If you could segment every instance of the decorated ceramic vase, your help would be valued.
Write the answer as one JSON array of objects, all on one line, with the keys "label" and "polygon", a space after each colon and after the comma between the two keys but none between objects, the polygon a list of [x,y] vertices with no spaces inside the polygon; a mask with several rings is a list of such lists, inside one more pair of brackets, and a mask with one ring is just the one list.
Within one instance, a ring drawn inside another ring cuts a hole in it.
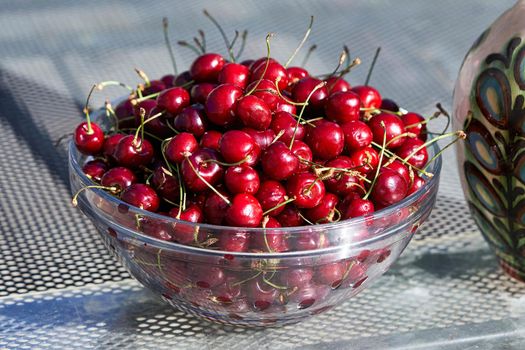
[{"label": "decorated ceramic vase", "polygon": [[477,39],[464,59],[454,91],[454,128],[466,130],[467,140],[457,146],[458,158],[464,193],[473,217],[486,240],[495,253],[503,269],[514,277],[525,281],[525,0],[520,0],[513,7],[503,14]]}]

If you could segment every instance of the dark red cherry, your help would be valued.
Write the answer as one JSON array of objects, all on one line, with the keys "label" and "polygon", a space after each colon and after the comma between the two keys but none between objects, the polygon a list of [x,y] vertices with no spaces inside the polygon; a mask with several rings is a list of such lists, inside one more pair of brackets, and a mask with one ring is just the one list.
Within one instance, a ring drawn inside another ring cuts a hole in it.
[{"label": "dark red cherry", "polygon": [[221,55],[214,53],[207,53],[198,57],[192,64],[189,71],[191,76],[194,81],[198,83],[203,82],[213,82],[217,81],[218,76],[225,63],[224,59]]},{"label": "dark red cherry", "polygon": [[288,78],[286,70],[282,65],[275,61],[271,61],[266,68],[266,63],[260,64],[252,70],[251,82],[259,80],[264,79],[268,80],[274,84],[278,84],[279,90],[285,90],[288,84]]},{"label": "dark red cherry", "polygon": [[151,184],[152,186],[162,198],[170,201],[176,203],[179,201],[180,191],[180,186],[177,175],[172,173],[163,166],[157,166],[154,171],[151,180]]},{"label": "dark red cherry", "polygon": [[246,127],[255,129],[261,131],[268,129],[272,120],[271,111],[263,100],[253,95],[249,95],[240,98],[237,102],[235,110],[235,114],[242,122]]},{"label": "dark red cherry", "polygon": [[179,87],[173,87],[165,90],[160,93],[156,100],[158,107],[162,109],[167,111],[173,115],[176,115],[181,112],[184,108],[188,106],[190,102],[190,96],[186,90],[186,89]]},{"label": "dark red cherry", "polygon": [[113,156],[119,165],[126,167],[135,168],[149,164],[152,160],[154,155],[153,147],[148,140],[138,137],[135,139],[134,135],[128,135],[121,139],[116,148]]},{"label": "dark red cherry", "polygon": [[108,168],[108,164],[103,160],[99,159],[95,159],[89,161],[83,165],[82,169],[84,173],[89,178],[96,182],[100,182],[101,178]]},{"label": "dark red cherry", "polygon": [[297,236],[294,243],[294,248],[301,251],[319,249],[328,247],[329,243],[328,239],[326,238],[324,234],[317,232],[307,231],[302,234]]},{"label": "dark red cherry", "polygon": [[347,219],[357,217],[368,215],[374,212],[374,205],[372,201],[363,199],[358,197],[357,198],[353,198],[349,201],[348,205],[345,209],[341,214],[343,219]]},{"label": "dark red cherry", "polygon": [[258,131],[254,129],[248,128],[243,128],[242,131],[246,133],[252,137],[261,150],[262,151],[264,151],[274,140],[276,136],[273,130],[272,129],[268,129],[263,131]]},{"label": "dark red cherry", "polygon": [[204,108],[201,104],[196,104],[185,108],[177,115],[173,121],[173,127],[177,130],[183,132],[187,132],[192,134],[196,137],[201,137],[207,129],[207,125],[206,120],[204,113]]},{"label": "dark red cherry", "polygon": [[313,279],[314,273],[312,269],[308,267],[294,268],[296,267],[289,267],[291,268],[281,270],[279,273],[279,278],[280,284],[286,286],[290,288],[296,288],[300,289],[304,287],[309,284],[312,279]]},{"label": "dark red cherry", "polygon": [[335,122],[342,123],[352,121],[357,121],[360,116],[360,104],[359,96],[355,93],[351,91],[346,91],[344,92],[340,92],[332,93],[327,99],[324,106],[327,119]]},{"label": "dark red cherry", "polygon": [[271,122],[270,127],[274,132],[276,136],[277,135],[283,132],[279,139],[281,141],[287,144],[290,143],[295,132],[295,140],[302,140],[305,135],[305,129],[303,125],[297,122],[297,120],[291,113],[279,111],[281,112],[275,112],[275,113]]},{"label": "dark red cherry", "polygon": [[405,180],[407,184],[411,184],[411,176],[408,167],[405,165],[400,161],[396,159],[396,160],[389,162],[385,165],[384,164],[382,168],[391,170],[397,173]]},{"label": "dark red cherry", "polygon": [[312,94],[308,102],[310,107],[314,110],[321,111],[328,96],[328,92],[326,86],[322,86],[312,93],[315,87],[319,85],[322,81],[316,78],[310,77],[306,77],[297,82],[293,88],[292,91],[293,100],[296,102],[301,103],[305,102],[310,94]]},{"label": "dark red cherry", "polygon": [[249,166],[242,164],[244,165],[229,167],[226,171],[224,177],[224,182],[229,192],[233,194],[244,193],[250,194],[254,194],[258,191],[260,184],[259,176],[256,170]]},{"label": "dark red cherry", "polygon": [[275,107],[274,112],[287,112],[295,115],[297,114],[297,110],[295,105],[294,105],[288,101],[284,100],[285,99],[280,98],[277,103]]},{"label": "dark red cherry", "polygon": [[210,83],[198,83],[200,84],[196,84],[191,88],[190,95],[192,102],[197,103],[204,105],[208,96],[212,90],[216,88],[218,84]]},{"label": "dark red cherry", "polygon": [[301,67],[297,67],[293,66],[295,67],[289,67],[286,69],[288,80],[288,85],[293,85],[299,81],[300,80],[309,76],[309,74],[307,70]]},{"label": "dark red cherry", "polygon": [[204,148],[196,150],[193,154],[183,160],[181,164],[181,174],[187,189],[197,192],[209,189],[208,185],[200,179],[202,178],[207,181],[209,185],[213,186],[221,181],[223,176],[224,170],[216,161],[218,160],[218,154],[213,150]]},{"label": "dark red cherry", "polygon": [[112,162],[115,162],[113,155],[117,146],[121,139],[125,137],[127,135],[118,133],[106,137],[103,148],[103,154],[106,158],[107,159]]},{"label": "dark red cherry", "polygon": [[149,186],[145,184],[139,183],[135,183],[124,189],[121,194],[120,197],[124,202],[148,211],[154,212],[158,210],[160,202],[158,197],[155,191]]},{"label": "dark red cherry", "polygon": [[350,90],[351,87],[349,83],[344,80],[343,78],[339,78],[335,76],[333,76],[326,79],[326,87],[328,91],[329,94],[333,94],[337,92],[342,92]]},{"label": "dark red cherry", "polygon": [[136,220],[138,220],[140,225],[140,230],[147,235],[157,239],[167,241],[171,241],[172,239],[171,231],[169,227],[166,223],[149,218],[140,218]]},{"label": "dark red cherry", "polygon": [[205,104],[205,111],[209,121],[216,125],[223,126],[231,124],[235,121],[235,116],[234,112],[237,101],[243,94],[242,89],[232,84],[221,84],[213,90],[209,94]]},{"label": "dark red cherry", "polygon": [[381,105],[382,100],[380,95],[378,91],[374,88],[370,86],[355,86],[350,89],[359,96],[363,108],[370,109],[378,109]]},{"label": "dark red cherry", "polygon": [[[164,139],[173,135],[175,133],[168,127],[166,118],[161,118],[164,116],[170,116],[168,112],[163,112],[158,106],[154,107],[146,117],[144,126],[146,131],[151,134],[159,138]],[[163,115],[159,117],[159,113],[163,113]]]},{"label": "dark red cherry", "polygon": [[117,187],[119,192],[125,189],[137,181],[135,174],[130,169],[123,167],[115,167],[110,169],[102,176],[101,181],[101,185],[108,187]]},{"label": "dark red cherry", "polygon": [[256,69],[261,65],[267,64],[266,63],[267,61],[271,63],[272,62],[279,62],[273,58],[269,57],[260,57],[260,58],[256,60],[252,60],[252,62],[249,67],[250,70],[252,71]]},{"label": "dark red cherry", "polygon": [[289,250],[287,235],[283,232],[279,230],[270,230],[273,228],[280,228],[281,226],[279,222],[275,218],[269,217],[263,219],[262,225],[267,229],[261,232],[252,233],[250,246],[254,249],[259,251],[270,252],[283,252]]},{"label": "dark red cherry", "polygon": [[381,104],[380,109],[395,113],[400,111],[399,107],[396,102],[390,99],[386,98],[383,98]]},{"label": "dark red cherry", "polygon": [[165,150],[165,155],[168,160],[176,164],[180,164],[187,156],[191,155],[194,151],[198,149],[198,145],[197,141],[193,135],[187,132],[183,132],[174,136],[167,144]]},{"label": "dark red cherry", "polygon": [[304,210],[304,214],[308,220],[316,224],[328,223],[335,219],[339,219],[335,213],[336,207],[338,203],[338,197],[331,193],[325,193],[322,199],[318,205],[312,208]]},{"label": "dark red cherry", "polygon": [[425,142],[427,136],[426,131],[427,131],[426,126],[425,118],[418,114],[413,112],[408,112],[408,113],[401,115],[400,118],[405,126],[406,131],[415,134],[419,138]]},{"label": "dark red cherry", "polygon": [[[202,211],[198,206],[194,205],[190,205],[186,207],[186,209],[181,211],[180,216],[179,215],[179,208],[172,208],[169,212],[169,216],[176,218],[180,220],[189,222],[194,223],[201,223],[204,221],[204,217]],[[182,244],[190,244],[195,242],[195,229],[182,225],[176,225],[172,231],[172,238],[176,241]],[[199,232],[197,239],[200,241],[204,240],[206,238],[204,232]]]},{"label": "dark red cherry", "polygon": [[262,311],[267,309],[275,302],[276,302],[279,295],[279,290],[273,287],[266,283],[260,278],[256,278],[251,280],[246,283],[246,292],[248,300],[254,309],[258,311]]},{"label": "dark red cherry", "polygon": [[406,137],[402,136],[406,131],[403,123],[401,119],[395,115],[383,112],[372,117],[368,124],[371,130],[373,135],[373,139],[375,143],[382,145],[385,133],[386,133],[386,144],[388,148],[395,148],[399,146],[404,142]]},{"label": "dark red cherry", "polygon": [[[210,224],[218,225],[222,224],[226,214],[227,209],[229,206],[227,202],[217,194],[214,192],[210,192],[207,197],[205,202],[203,211],[204,213],[206,222]],[[220,191],[223,196],[228,199],[229,196],[223,191]]]},{"label": "dark red cherry", "polygon": [[316,270],[315,275],[315,280],[320,284],[327,285],[334,288],[340,285],[344,276],[345,268],[344,263],[340,262],[335,262],[319,266]]},{"label": "dark red cherry", "polygon": [[274,111],[280,99],[276,89],[275,84],[268,80],[264,79],[263,80],[251,82],[246,89],[246,91],[250,91],[257,86],[256,90],[251,94],[263,100],[271,111]]},{"label": "dark red cherry", "polygon": [[220,147],[219,148],[220,141],[222,137],[222,133],[218,131],[212,130],[207,130],[201,137],[199,145],[203,148],[207,148],[212,149],[216,151],[219,151]]},{"label": "dark red cherry", "polygon": [[176,76],[172,74],[167,74],[167,75],[162,76],[160,80],[165,84],[166,88],[169,88],[174,86]]},{"label": "dark red cherry", "polygon": [[161,80],[152,80],[147,84],[146,84],[142,93],[145,96],[157,93],[166,89],[167,87],[163,81]]},{"label": "dark red cherry", "polygon": [[326,167],[336,168],[332,176],[324,180],[328,190],[339,195],[345,196],[353,192],[363,194],[364,188],[363,180],[359,178],[357,174],[354,174],[337,169],[355,170],[356,166],[350,158],[344,156],[340,156],[330,161],[325,164]]},{"label": "dark red cherry", "polygon": [[213,288],[220,285],[224,283],[226,276],[224,272],[221,268],[217,267],[211,267],[207,265],[200,265],[192,267],[192,272],[193,278],[197,287],[205,289]]},{"label": "dark red cherry", "polygon": [[223,134],[219,144],[220,152],[226,162],[231,163],[237,163],[242,162],[247,165],[253,165],[257,162],[260,151],[259,147],[251,136],[244,132],[239,130],[230,130]]},{"label": "dark red cherry", "polygon": [[220,250],[230,252],[242,252],[247,251],[249,247],[250,237],[248,233],[244,232],[231,231],[229,232],[224,232],[220,234],[217,244]]},{"label": "dark red cherry", "polygon": [[366,123],[359,120],[355,120],[340,124],[343,131],[345,142],[346,147],[348,151],[352,152],[369,146],[373,139],[373,135],[371,130]]},{"label": "dark red cherry", "polygon": [[350,157],[356,168],[359,172],[366,174],[370,173],[373,170],[377,168],[379,161],[379,154],[374,148],[370,147],[366,147],[353,152]]},{"label": "dark red cherry", "polygon": [[130,99],[126,99],[118,104],[115,108],[114,112],[118,120],[118,128],[121,129],[132,128],[136,126],[135,122],[134,113],[134,107]]},{"label": "dark red cherry", "polygon": [[276,218],[283,227],[292,227],[304,225],[304,221],[301,215],[299,210],[296,206],[288,204],[284,208],[280,214]]},{"label": "dark red cherry", "polygon": [[261,206],[257,199],[252,195],[244,193],[241,193],[234,196],[229,207],[228,207],[225,219],[228,224],[237,227],[256,227],[260,225],[262,218],[263,211]]},{"label": "dark red cherry", "polygon": [[295,199],[294,204],[299,208],[313,208],[319,204],[325,194],[325,187],[323,181],[311,173],[304,172],[296,174],[289,178],[286,188],[288,196]]},{"label": "dark red cherry", "polygon": [[412,194],[416,192],[425,185],[426,181],[421,177],[415,173],[414,178],[410,187],[407,194],[408,195]]},{"label": "dark red cherry", "polygon": [[183,86],[187,87],[190,83],[192,81],[192,77],[189,71],[183,71],[185,72],[181,72],[178,76],[177,75],[174,81],[174,86]]},{"label": "dark red cherry", "polygon": [[219,84],[224,84],[226,83],[235,85],[243,89],[248,85],[249,78],[250,72],[249,68],[244,65],[236,63],[226,63],[222,68],[218,76],[218,80]]},{"label": "dark red cherry", "polygon": [[372,190],[371,195],[373,201],[383,207],[385,207],[396,203],[402,200],[406,195],[408,191],[408,187],[407,183],[403,177],[393,170],[385,169],[386,170],[381,170]]},{"label": "dark red cherry", "polygon": [[299,160],[298,172],[307,171],[311,166],[309,162],[311,162],[313,158],[313,155],[311,150],[307,144],[299,140],[295,140],[293,144],[291,149],[292,153],[296,155]]},{"label": "dark red cherry", "polygon": [[306,135],[304,141],[309,146],[312,151],[314,158],[327,159],[332,159],[341,154],[344,148],[344,137],[342,128],[336,123],[323,120],[315,121],[313,126],[307,126]]},{"label": "dark red cherry", "polygon": [[261,164],[265,174],[272,179],[281,181],[287,179],[297,171],[299,164],[299,160],[287,146],[286,144],[280,141],[277,141],[269,146],[263,154],[261,158]]},{"label": "dark red cherry", "polygon": [[94,155],[98,154],[102,150],[104,143],[104,133],[100,127],[96,123],[92,122],[89,127],[87,122],[81,122],[77,127],[74,134],[74,141],[77,148],[81,153],[89,155]]},{"label": "dark red cherry", "polygon": [[262,182],[259,187],[256,197],[260,203],[262,208],[265,212],[275,207],[275,209],[267,213],[271,216],[276,216],[284,210],[284,206],[276,208],[279,204],[286,200],[286,190],[282,184],[276,181],[271,180],[267,180]]},{"label": "dark red cherry", "polygon": [[426,164],[428,160],[428,153],[424,141],[417,138],[407,138],[403,144],[396,149],[396,153],[400,158],[404,159],[408,158],[407,161],[408,163],[417,168],[422,169]]}]

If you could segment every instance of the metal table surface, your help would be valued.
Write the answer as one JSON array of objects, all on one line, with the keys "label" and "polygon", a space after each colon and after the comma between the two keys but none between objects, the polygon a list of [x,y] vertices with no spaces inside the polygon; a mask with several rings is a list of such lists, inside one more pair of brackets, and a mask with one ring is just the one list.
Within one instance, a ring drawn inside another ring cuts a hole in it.
[{"label": "metal table surface", "polygon": [[[433,214],[393,268],[372,287],[332,311],[302,323],[285,327],[255,330],[211,324],[169,308],[137,284],[106,252],[90,222],[70,206],[65,147],[54,147],[55,140],[72,130],[81,118],[81,107],[91,83],[111,79],[132,83],[138,81],[132,68],[140,67],[154,78],[171,70],[161,31],[161,17],[170,16],[173,39],[190,39],[199,27],[207,30],[210,49],[223,52],[222,39],[200,12],[206,7],[231,31],[236,28],[251,30],[244,57],[264,56],[264,34],[276,32],[271,48],[275,57],[285,59],[301,37],[311,14],[317,16],[310,42],[320,46],[307,65],[314,74],[332,70],[343,43],[366,62],[352,73],[349,79],[354,85],[364,80],[368,63],[378,45],[383,49],[371,82],[387,97],[394,97],[402,106],[429,115],[438,101],[450,109],[453,85],[461,60],[473,41],[513,1],[417,1],[413,0],[335,1],[154,1],[80,1],[52,0],[43,2],[21,1],[0,1],[0,204],[0,349],[74,348],[127,349],[219,348],[388,349],[523,349],[525,345],[525,286],[502,274],[468,213],[461,191],[453,152],[446,154],[438,202]],[[179,67],[188,66],[194,55],[181,47],[176,52]],[[97,95],[92,104],[101,104],[105,96]],[[109,90],[109,97],[117,97],[121,91]]]}]

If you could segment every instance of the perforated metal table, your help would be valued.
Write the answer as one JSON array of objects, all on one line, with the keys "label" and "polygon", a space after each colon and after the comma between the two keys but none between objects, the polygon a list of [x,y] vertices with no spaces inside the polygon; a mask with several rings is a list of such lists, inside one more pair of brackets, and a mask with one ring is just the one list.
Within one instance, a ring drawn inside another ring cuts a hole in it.
[{"label": "perforated metal table", "polygon": [[[368,290],[332,311],[297,325],[261,330],[245,329],[211,324],[173,310],[142,288],[107,254],[89,221],[70,206],[64,146],[54,147],[55,140],[72,130],[81,117],[81,107],[91,83],[111,79],[133,83],[137,81],[133,68],[138,66],[155,78],[171,70],[161,31],[161,17],[170,16],[173,39],[190,39],[200,27],[208,32],[210,50],[224,52],[220,36],[200,13],[203,7],[214,13],[231,33],[236,28],[250,30],[250,39],[244,55],[251,58],[265,55],[264,38],[267,32],[276,32],[271,52],[278,58],[285,59],[302,35],[311,14],[317,16],[310,42],[319,46],[307,65],[314,74],[333,70],[343,43],[365,62],[350,75],[350,83],[362,83],[376,46],[383,47],[372,81],[387,97],[394,97],[405,108],[431,114],[437,101],[450,109],[453,84],[462,59],[473,40],[513,1],[386,1],[231,1],[225,2],[185,1],[74,1],[58,0],[45,2],[17,1],[0,2],[0,197],[0,349],[66,348],[135,349],[297,348],[310,349],[525,349],[525,286],[502,274],[468,213],[461,192],[453,151],[446,155],[437,207],[424,227],[392,269]],[[180,68],[190,65],[193,53],[179,47],[176,54]],[[110,99],[121,95],[121,90],[108,90]],[[92,105],[102,104],[105,96],[97,95]]]}]

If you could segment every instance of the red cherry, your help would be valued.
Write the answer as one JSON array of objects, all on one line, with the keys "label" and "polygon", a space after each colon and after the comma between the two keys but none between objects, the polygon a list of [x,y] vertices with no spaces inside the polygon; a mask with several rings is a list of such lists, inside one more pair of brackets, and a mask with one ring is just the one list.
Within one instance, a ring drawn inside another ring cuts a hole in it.
[{"label": "red cherry", "polygon": [[266,79],[275,84],[279,78],[280,79],[277,84],[281,91],[287,88],[288,82],[288,78],[286,70],[282,65],[275,61],[270,61],[266,69],[266,62],[253,67],[251,79],[252,82],[263,79]]},{"label": "red cherry", "polygon": [[288,80],[288,86],[293,85],[299,81],[300,80],[309,76],[309,74],[307,70],[301,67],[289,67],[286,69]]},{"label": "red cherry", "polygon": [[[324,181],[328,190],[339,195],[345,196],[353,192],[358,193],[363,193],[364,187],[362,179],[355,175],[342,171],[335,170],[334,175]],[[352,170],[356,167],[350,157],[340,156],[326,163],[326,167],[330,167],[340,169],[347,169]]]},{"label": "red cherry", "polygon": [[383,139],[386,131],[386,143],[388,148],[395,148],[401,145],[405,140],[406,136],[399,136],[406,132],[404,125],[400,118],[395,115],[383,112],[372,117],[369,123],[369,126],[372,132],[374,142],[381,145],[383,144]]},{"label": "red cherry", "polygon": [[345,265],[341,262],[334,262],[328,264],[322,265],[317,268],[315,274],[315,279],[318,283],[330,286],[335,288],[341,284],[344,275],[345,269]]},{"label": "red cherry", "polygon": [[407,183],[403,177],[393,170],[385,169],[380,172],[377,178],[371,193],[373,201],[383,207],[385,207],[396,203],[402,200],[406,195],[408,191],[408,187]]},{"label": "red cherry", "polygon": [[180,185],[176,174],[171,174],[165,167],[161,166],[157,166],[154,171],[151,180],[152,187],[154,188],[161,197],[166,199],[172,202],[178,202],[180,194]]},{"label": "red cherry", "polygon": [[164,222],[160,222],[153,219],[147,218],[138,218],[139,223],[141,232],[142,232],[156,239],[167,241],[171,241],[172,237],[170,228]]},{"label": "red cherry", "polygon": [[101,178],[106,171],[107,171],[108,165],[105,161],[99,159],[96,159],[89,161],[82,166],[82,170],[86,175],[86,176],[96,182],[100,182]]},{"label": "red cherry", "polygon": [[[204,206],[204,213],[206,222],[210,224],[218,225],[222,224],[229,206],[227,202],[217,194],[215,192],[211,192],[207,197]],[[228,199],[229,196],[222,191],[220,191],[223,196]],[[229,248],[224,250],[230,250]]]},{"label": "red cherry", "polygon": [[220,152],[227,163],[236,163],[244,161],[244,164],[249,165],[253,165],[257,162],[260,151],[260,149],[252,137],[243,131],[237,130],[230,130],[223,134],[219,144]]},{"label": "red cherry", "polygon": [[167,88],[173,87],[175,82],[175,75],[171,74],[167,74],[167,75],[162,76],[160,80],[164,83]]},{"label": "red cherry", "polygon": [[292,205],[286,205],[281,213],[276,217],[280,224],[284,227],[291,227],[300,226],[305,223],[302,217],[300,213],[296,206]]},{"label": "red cherry", "polygon": [[273,58],[269,57],[260,57],[260,58],[256,60],[252,60],[252,62],[249,66],[250,71],[251,70],[254,70],[260,66],[261,64],[265,65],[267,61],[272,62],[279,62]]},{"label": "red cherry", "polygon": [[390,162],[386,165],[383,166],[384,169],[388,169],[393,171],[397,173],[405,180],[407,184],[411,184],[411,178],[408,167],[406,166],[400,161],[396,159],[392,162]]},{"label": "red cherry", "polygon": [[[318,79],[311,77],[306,77],[297,82],[292,91],[293,100],[296,102],[301,103],[305,102],[316,86],[318,86],[322,81]],[[315,91],[311,96],[308,102],[310,107],[314,110],[321,110],[323,106],[328,95],[328,91],[326,86],[322,86]]]},{"label": "red cherry", "polygon": [[352,153],[351,158],[357,170],[365,174],[369,173],[373,170],[377,168],[379,161],[379,154],[374,148],[370,147],[366,147],[356,151]]},{"label": "red cherry", "polygon": [[313,158],[313,155],[311,150],[306,143],[299,140],[294,140],[291,151],[299,160],[299,166],[297,172],[306,171],[310,168],[310,164],[307,162],[311,162]]},{"label": "red cherry", "polygon": [[358,120],[360,115],[360,104],[359,96],[353,92],[349,91],[341,92],[332,93],[327,99],[324,106],[326,114],[326,119],[336,122],[341,123]]},{"label": "red cherry", "polygon": [[350,90],[351,87],[349,83],[344,80],[343,78],[340,78],[333,76],[326,79],[326,87],[328,91],[329,94],[333,94],[337,92],[342,92]]},{"label": "red cherry", "polygon": [[295,249],[301,251],[318,249],[328,247],[329,242],[325,235],[318,232],[307,231],[300,235],[295,239],[294,245]]},{"label": "red cherry", "polygon": [[101,185],[108,187],[117,187],[119,192],[125,189],[133,184],[137,182],[136,176],[130,169],[123,167],[117,167],[110,169],[102,176],[101,181]]},{"label": "red cherry", "polygon": [[118,133],[109,136],[105,139],[103,149],[103,154],[106,158],[107,159],[112,162],[115,162],[113,155],[117,146],[121,139],[125,137],[127,135]]},{"label": "red cherry", "polygon": [[201,82],[213,82],[217,81],[217,78],[225,63],[224,59],[221,55],[214,53],[207,53],[198,57],[192,64],[190,68],[189,72],[193,80],[198,83]]},{"label": "red cherry", "polygon": [[226,276],[224,272],[221,268],[217,267],[211,267],[207,265],[199,265],[193,267],[192,270],[193,279],[197,287],[201,288],[206,289],[212,288],[220,285],[224,283]]},{"label": "red cherry", "polygon": [[208,96],[212,90],[216,88],[218,84],[210,83],[198,83],[200,84],[196,84],[191,88],[190,95],[191,99],[194,103],[198,103],[204,105]]},{"label": "red cherry", "polygon": [[120,197],[122,201],[148,211],[154,212],[158,210],[160,202],[158,197],[155,191],[149,186],[145,184],[140,183],[136,183],[131,185],[123,190]]},{"label": "red cherry", "polygon": [[250,246],[254,249],[263,251],[276,252],[283,252],[289,250],[288,242],[286,235],[282,232],[278,230],[268,230],[271,228],[280,228],[281,226],[279,222],[275,218],[271,217],[267,217],[267,219],[263,219],[263,224],[266,229],[262,232],[254,233],[251,238],[251,242]]},{"label": "red cherry", "polygon": [[[277,206],[286,200],[286,190],[279,182],[271,180],[267,180],[262,182],[259,187],[256,197],[260,203],[262,208],[265,212]],[[269,212],[268,215],[272,216],[276,216],[282,212],[286,207],[282,206]]]},{"label": "red cherry", "polygon": [[246,287],[247,299],[254,309],[258,311],[262,311],[268,309],[277,299],[279,295],[279,290],[269,285],[259,278],[250,280],[246,283]]},{"label": "red cherry", "polygon": [[184,160],[186,156],[191,155],[194,151],[198,149],[198,144],[196,138],[191,134],[186,132],[182,132],[172,138],[167,144],[165,150],[165,154],[167,159],[171,162],[176,164],[180,164]]},{"label": "red cherry", "polygon": [[351,90],[359,96],[361,103],[364,108],[371,109],[378,109],[381,105],[382,100],[380,95],[378,91],[374,88],[370,86],[354,86]]},{"label": "red cherry", "polygon": [[205,112],[210,122],[220,126],[225,126],[233,123],[235,119],[234,111],[237,100],[243,95],[242,89],[232,84],[221,84],[213,90],[209,94],[205,104]]},{"label": "red cherry", "polygon": [[245,126],[251,128],[262,131],[266,130],[270,125],[272,118],[271,111],[263,100],[253,95],[249,95],[243,97],[238,100],[236,106],[235,110],[235,114],[242,122]]},{"label": "red cherry", "polygon": [[236,278],[232,276],[228,276],[230,277],[226,277],[225,281],[221,284],[214,288],[213,293],[214,297],[216,301],[229,307],[231,307],[232,303],[241,297],[241,286],[238,282]]},{"label": "red cherry", "polygon": [[252,167],[242,164],[244,165],[229,167],[226,171],[224,176],[224,180],[226,187],[230,193],[234,194],[241,193],[254,194],[258,191],[260,183],[259,176],[257,172]]},{"label": "red cherry", "polygon": [[246,133],[252,137],[261,150],[262,151],[264,151],[274,140],[276,135],[272,129],[268,129],[263,131],[259,131],[249,128],[243,128],[242,131]]},{"label": "red cherry", "polygon": [[401,115],[400,118],[405,126],[406,131],[409,132],[414,133],[416,136],[424,141],[426,140],[426,131],[427,131],[426,127],[425,118],[418,114],[413,112],[409,112],[409,113]]},{"label": "red cherry", "polygon": [[290,143],[295,131],[295,140],[302,140],[305,135],[305,129],[303,125],[299,123],[297,123],[297,119],[291,114],[287,112],[280,111],[275,113],[271,122],[270,127],[274,132],[277,135],[282,132],[283,133],[279,140],[287,144]]},{"label": "red cherry", "polygon": [[330,288],[327,286],[321,285],[307,284],[295,293],[290,296],[290,301],[297,304],[297,309],[304,309],[308,308],[317,303],[318,304],[322,302],[330,292]]},{"label": "red cherry", "polygon": [[407,162],[413,166],[417,168],[422,169],[426,164],[428,160],[428,153],[423,141],[417,138],[407,138],[401,146],[396,149],[396,153],[400,158],[405,159],[408,157]]},{"label": "red cherry", "polygon": [[290,198],[295,198],[294,203],[298,208],[312,208],[318,205],[321,201],[325,193],[324,183],[314,175],[310,173],[304,172],[292,176],[287,183],[287,192]]},{"label": "red cherry", "polygon": [[290,288],[296,288],[301,289],[309,284],[313,277],[314,273],[312,269],[308,267],[296,268],[292,267],[288,269],[281,270],[279,274],[279,280],[281,284]]},{"label": "red cherry", "polygon": [[415,173],[414,178],[410,187],[407,194],[408,195],[412,194],[416,192],[425,185],[426,181],[421,177]]},{"label": "red cherry", "polygon": [[272,179],[281,181],[286,179],[295,173],[299,165],[299,160],[287,146],[282,141],[277,141],[268,147],[261,157],[261,164],[265,174]]},{"label": "red cherry", "polygon": [[240,227],[257,227],[261,223],[263,211],[261,205],[254,196],[244,193],[234,195],[225,217],[226,221],[229,225]]},{"label": "red cherry", "polygon": [[369,146],[373,139],[373,135],[371,130],[366,123],[359,120],[353,120],[340,125],[343,131],[346,146],[348,151],[352,152]]},{"label": "red cherry", "polygon": [[209,131],[204,132],[200,140],[200,146],[203,148],[208,148],[217,151],[219,151],[220,147],[219,148],[221,137],[222,139],[222,135],[223,134],[218,131],[212,130],[207,130]]},{"label": "red cherry", "polygon": [[288,113],[296,115],[297,113],[296,106],[292,104],[281,98],[278,101],[274,110],[274,112],[288,112]]},{"label": "red cherry", "polygon": [[[144,127],[147,132],[162,139],[169,137],[173,135],[173,131],[168,127],[166,118],[158,117],[158,114],[163,111],[157,106],[152,109],[146,117]],[[167,116],[171,117],[170,113],[164,113],[163,116]]]},{"label": "red cherry", "polygon": [[134,113],[134,107],[130,99],[126,99],[118,104],[115,108],[114,112],[118,120],[118,125],[119,129],[132,128],[136,126],[135,122]]},{"label": "red cherry", "polygon": [[230,252],[242,252],[247,251],[249,247],[250,237],[248,233],[244,232],[224,232],[220,234],[219,240],[217,244],[220,250]]},{"label": "red cherry", "polygon": [[257,86],[256,90],[251,94],[263,100],[271,111],[274,111],[280,99],[278,94],[274,83],[268,80],[264,79],[263,80],[251,82],[246,89],[246,91],[250,91]]},{"label": "red cherry", "polygon": [[325,193],[325,194],[318,205],[312,208],[304,210],[304,214],[307,218],[307,219],[316,224],[327,223],[334,219],[335,210],[338,203],[338,197],[331,193]]},{"label": "red cherry", "polygon": [[115,149],[113,156],[119,165],[126,167],[135,168],[149,164],[152,161],[154,153],[153,147],[149,141],[138,137],[135,139],[134,135],[128,135],[121,139]]},{"label": "red cherry", "polygon": [[162,91],[156,99],[158,107],[163,110],[167,110],[170,114],[177,115],[184,108],[189,105],[190,101],[190,96],[186,90],[186,89],[179,87],[174,87],[169,89]]},{"label": "red cherry", "polygon": [[144,96],[157,93],[162,91],[166,89],[167,87],[165,83],[161,80],[151,80],[144,88],[143,92],[142,92]]},{"label": "red cherry", "polygon": [[363,216],[368,215],[374,212],[374,204],[370,200],[366,200],[358,197],[351,199],[348,205],[342,213],[342,219],[346,220],[346,219]]},{"label": "red cherry", "polygon": [[201,137],[206,130],[207,126],[206,120],[204,114],[204,106],[197,104],[185,108],[176,116],[173,122],[173,125],[176,130],[193,134],[196,137]]},{"label": "red cherry", "polygon": [[214,161],[218,160],[218,154],[214,151],[210,149],[198,149],[191,155],[183,160],[181,164],[181,174],[185,184],[188,189],[196,192],[203,191],[208,189],[208,185],[200,179],[202,178],[208,182],[212,187],[221,181],[223,176],[224,171],[222,167]]},{"label": "red cherry", "polygon": [[89,129],[87,122],[83,122],[77,126],[74,135],[74,141],[77,148],[81,153],[89,155],[94,155],[98,154],[102,150],[104,143],[104,133],[100,127],[95,123],[91,121],[91,129]]},{"label": "red cherry", "polygon": [[186,71],[182,72],[177,76],[176,77],[173,84],[175,85],[173,86],[184,86],[188,88],[188,86],[192,80],[192,76],[191,76],[189,71]]},{"label": "red cherry", "polygon": [[314,121],[314,126],[307,126],[306,136],[304,140],[308,145],[312,151],[314,158],[327,159],[332,159],[341,154],[344,148],[344,138],[343,131],[339,125],[335,123],[323,120]]},{"label": "red cherry", "polygon": [[144,117],[145,119],[149,116],[151,115],[151,111],[156,107],[157,107],[157,103],[156,100],[144,100],[135,105],[134,107],[135,125],[140,125],[141,121],[141,114],[140,116],[141,109],[144,109],[145,113]]},{"label": "red cherry", "polygon": [[226,83],[235,85],[243,89],[247,86],[250,74],[249,68],[244,65],[236,63],[226,63],[222,68],[218,76],[218,81],[221,85]]}]

